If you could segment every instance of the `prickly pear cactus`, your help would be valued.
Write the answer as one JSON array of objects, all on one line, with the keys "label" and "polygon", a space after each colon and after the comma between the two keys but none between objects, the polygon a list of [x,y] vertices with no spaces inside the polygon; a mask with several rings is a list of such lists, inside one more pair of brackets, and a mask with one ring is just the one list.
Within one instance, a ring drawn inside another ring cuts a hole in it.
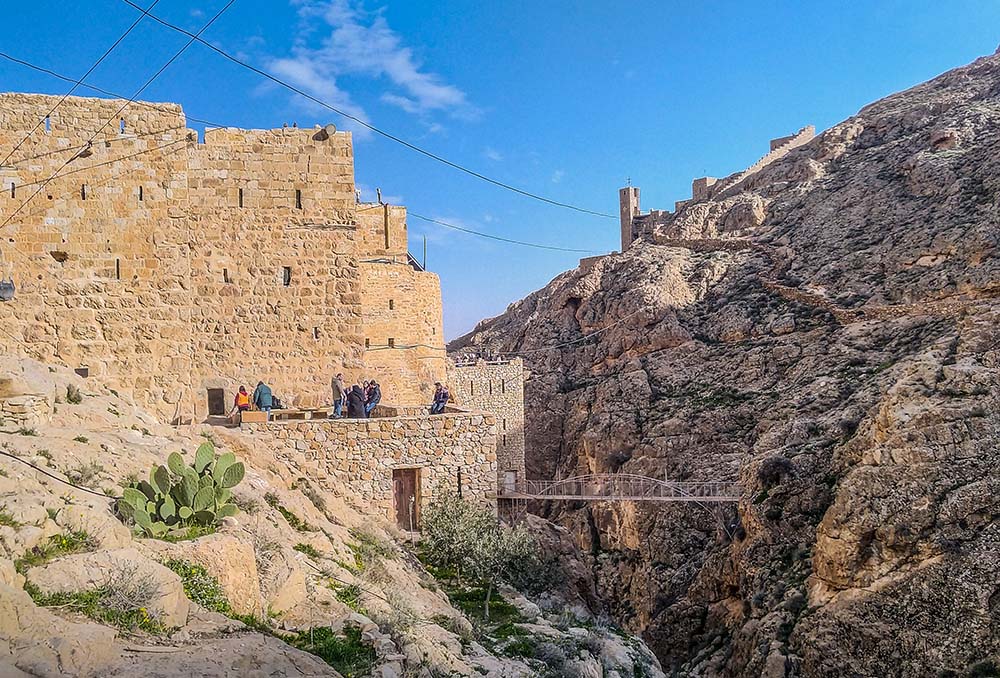
[{"label": "prickly pear cactus", "polygon": [[239,509],[231,501],[231,489],[242,481],[245,475],[245,467],[230,451],[217,456],[212,442],[205,442],[198,447],[191,465],[186,464],[182,455],[176,452],[169,454],[166,465],[157,465],[151,470],[148,482],[141,481],[125,489],[118,503],[118,512],[124,521],[133,525],[137,533],[160,539],[173,529],[196,525],[215,526],[222,518],[235,515]]}]

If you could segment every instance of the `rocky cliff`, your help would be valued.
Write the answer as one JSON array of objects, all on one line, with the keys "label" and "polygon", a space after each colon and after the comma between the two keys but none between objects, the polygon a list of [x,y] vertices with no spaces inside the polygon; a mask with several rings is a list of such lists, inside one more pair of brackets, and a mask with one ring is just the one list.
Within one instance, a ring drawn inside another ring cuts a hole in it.
[{"label": "rocky cliff", "polygon": [[778,161],[706,201],[689,204],[626,250],[562,275],[449,346],[457,352],[477,347],[523,355],[532,374],[527,384],[526,423],[529,477],[565,477],[587,472],[629,472],[681,480],[740,480],[739,505],[711,512],[690,504],[548,504],[537,509],[572,529],[593,572],[598,592],[618,619],[646,637],[666,669],[687,676],[887,676],[994,675],[1000,647],[1000,358],[996,329],[1000,314],[1000,53],[873,104]]}]

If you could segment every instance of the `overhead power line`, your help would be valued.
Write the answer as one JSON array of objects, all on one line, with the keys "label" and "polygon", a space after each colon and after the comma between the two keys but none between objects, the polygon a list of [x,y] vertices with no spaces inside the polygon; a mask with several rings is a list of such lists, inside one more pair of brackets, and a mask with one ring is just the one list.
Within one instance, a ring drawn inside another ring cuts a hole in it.
[{"label": "overhead power line", "polygon": [[[88,141],[88,145],[93,142],[108,124],[117,118],[136,99],[172,64],[226,11],[234,4],[236,0],[230,0],[195,34],[190,34],[191,38],[139,88],[91,137]],[[73,160],[81,155],[82,151],[67,159],[60,168],[51,175],[45,181],[0,224],[0,229],[4,228],[26,205],[40,193],[50,181],[54,178]]]},{"label": "overhead power line", "polygon": [[[74,82],[72,78],[42,66],[13,56],[0,50],[0,57],[15,63],[45,74],[66,82]],[[110,91],[85,82],[80,82],[81,87],[118,99],[126,99],[125,95]],[[204,124],[210,127],[228,127],[225,125],[185,114],[186,120]],[[163,110],[158,104],[136,101],[136,105],[156,110]]]},{"label": "overhead power line", "polygon": [[[230,61],[259,75],[343,117],[348,119],[381,136],[445,165],[496,186],[535,200],[582,213],[605,218],[619,218],[615,215],[584,208],[552,199],[517,187],[485,175],[418,146],[385,130],[379,128],[356,116],[334,106],[316,97],[268,72],[254,66],[178,26],[150,13],[149,17],[164,26],[188,36]],[[121,1],[141,11],[141,7],[131,0]]]},{"label": "overhead power line", "polygon": [[38,121],[24,137],[17,143],[0,163],[0,166],[5,165],[10,158],[23,144],[56,110],[111,53],[149,13],[157,5],[160,0],[154,0],[146,9],[139,8],[142,13],[128,28],[79,79],[75,81],[69,91],[61,97],[42,119]]},{"label": "overhead power line", "polygon": [[600,254],[601,252],[593,250],[569,248],[542,244],[518,240],[481,232],[447,223],[443,221],[424,216],[408,210],[407,214],[418,219],[451,229],[480,237],[517,245],[541,249],[567,252],[593,254]]}]

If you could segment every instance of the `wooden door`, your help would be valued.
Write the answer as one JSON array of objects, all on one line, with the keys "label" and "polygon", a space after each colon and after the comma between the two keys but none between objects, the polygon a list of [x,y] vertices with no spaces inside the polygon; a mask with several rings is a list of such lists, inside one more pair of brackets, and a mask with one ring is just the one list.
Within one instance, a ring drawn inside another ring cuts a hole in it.
[{"label": "wooden door", "polygon": [[395,513],[397,525],[400,529],[410,531],[419,529],[419,469],[415,468],[393,469],[393,490]]}]

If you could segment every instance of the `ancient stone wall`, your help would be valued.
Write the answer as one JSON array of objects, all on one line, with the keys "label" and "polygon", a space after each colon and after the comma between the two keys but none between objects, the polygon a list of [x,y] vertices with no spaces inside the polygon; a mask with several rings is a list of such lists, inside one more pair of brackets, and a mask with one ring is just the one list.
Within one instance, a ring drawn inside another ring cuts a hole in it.
[{"label": "ancient stone wall", "polygon": [[23,394],[0,397],[0,432],[11,433],[33,430],[48,423],[52,414],[52,406],[47,395],[42,394]]},{"label": "ancient stone wall", "polygon": [[[34,132],[58,98],[38,95],[0,94],[0,151],[4,154],[27,137],[0,170],[0,223],[0,276],[12,275],[18,287],[15,299],[0,305],[5,351],[80,368],[164,416],[202,419],[208,412],[210,388],[229,406],[236,388],[264,380],[287,402],[330,402],[330,376],[342,370],[349,382],[366,376],[363,319],[399,344],[443,345],[438,277],[403,266],[364,270],[373,279],[366,284],[360,262],[377,257],[406,261],[405,208],[356,204],[351,134],[292,128],[269,130],[209,129],[202,144],[177,105],[69,97]],[[405,351],[390,360],[374,359],[374,368],[405,404],[425,400],[421,382],[445,371],[424,370],[426,355]],[[382,313],[381,305],[398,297],[399,314]],[[378,289],[381,296],[366,307],[363,289]],[[386,286],[401,284],[399,295]]]},{"label": "ancient stone wall", "polygon": [[408,239],[405,207],[376,203],[363,203],[356,206],[358,250],[360,256],[367,259],[382,258],[405,263],[408,250]]},{"label": "ancient stone wall", "polygon": [[524,407],[524,366],[520,357],[507,361],[490,361],[479,360],[469,363],[450,363],[448,369],[448,383],[450,392],[457,407],[488,412],[496,419],[498,439],[497,444],[497,457],[500,483],[505,482],[506,474],[514,472],[518,481],[525,478]]},{"label": "ancient stone wall", "polygon": [[365,339],[366,378],[374,378],[381,384],[384,401],[402,405],[431,404],[434,388],[433,383],[446,379],[446,354],[443,344],[443,321],[439,278],[436,274],[417,270],[405,263],[363,260],[360,265],[362,285],[362,329]]},{"label": "ancient stone wall", "polygon": [[463,496],[474,500],[495,501],[497,479],[497,425],[492,415],[463,412],[433,416],[413,416],[355,420],[350,419],[242,424],[241,431],[256,436],[273,439],[275,454],[328,490],[346,487],[364,503],[384,512],[387,518],[394,517],[393,492],[393,469],[419,469],[419,496],[424,506],[442,489],[457,490],[460,475]]}]

